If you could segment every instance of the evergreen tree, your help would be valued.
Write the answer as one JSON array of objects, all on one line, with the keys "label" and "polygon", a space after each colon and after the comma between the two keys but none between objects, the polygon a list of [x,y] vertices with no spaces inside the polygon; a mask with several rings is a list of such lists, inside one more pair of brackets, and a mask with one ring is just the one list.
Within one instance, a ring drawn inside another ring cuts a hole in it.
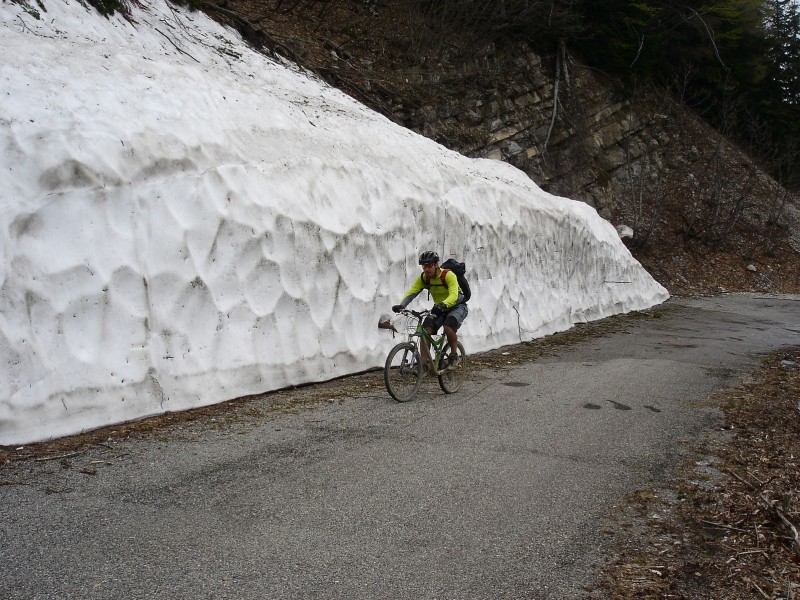
[{"label": "evergreen tree", "polygon": [[766,3],[768,8],[766,18],[767,35],[770,71],[769,77],[775,84],[771,90],[778,94],[781,102],[790,105],[800,105],[800,10],[795,0],[770,0]]},{"label": "evergreen tree", "polygon": [[763,140],[760,144],[760,154],[768,158],[770,169],[784,184],[795,190],[800,188],[800,149],[797,144],[800,133],[800,8],[795,0],[767,0],[765,20],[768,45],[768,72],[763,85],[754,96],[756,100],[755,112],[759,120]]}]

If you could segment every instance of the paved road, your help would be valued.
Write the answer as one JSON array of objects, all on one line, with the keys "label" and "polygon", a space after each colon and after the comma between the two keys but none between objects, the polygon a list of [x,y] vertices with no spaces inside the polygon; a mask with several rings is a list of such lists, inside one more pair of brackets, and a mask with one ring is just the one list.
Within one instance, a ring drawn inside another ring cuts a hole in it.
[{"label": "paved road", "polygon": [[421,400],[397,405],[384,393],[368,393],[346,401],[252,423],[155,436],[149,440],[111,442],[68,460],[19,463],[0,472],[0,556],[0,598],[208,599],[579,599],[592,576],[592,566],[604,560],[602,522],[612,506],[634,490],[660,478],[676,461],[684,443],[717,424],[719,413],[702,399],[757,363],[760,355],[780,346],[800,343],[800,297],[729,296],[711,299],[670,302],[677,307],[661,319],[640,320],[627,331],[579,342],[555,356],[503,372],[491,372],[456,395],[443,396],[432,383]]}]

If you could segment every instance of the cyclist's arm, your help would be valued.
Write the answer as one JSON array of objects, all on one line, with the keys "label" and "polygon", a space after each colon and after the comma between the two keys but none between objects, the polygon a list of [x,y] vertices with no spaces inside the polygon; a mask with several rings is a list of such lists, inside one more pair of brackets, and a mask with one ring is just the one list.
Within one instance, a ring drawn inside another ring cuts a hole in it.
[{"label": "cyclist's arm", "polygon": [[457,304],[460,293],[460,290],[457,277],[453,271],[448,271],[445,277],[445,282],[447,285],[447,289],[448,295],[443,301],[448,308],[452,308]]},{"label": "cyclist's arm", "polygon": [[403,307],[407,307],[425,288],[420,275],[415,281],[406,293],[400,303]]}]

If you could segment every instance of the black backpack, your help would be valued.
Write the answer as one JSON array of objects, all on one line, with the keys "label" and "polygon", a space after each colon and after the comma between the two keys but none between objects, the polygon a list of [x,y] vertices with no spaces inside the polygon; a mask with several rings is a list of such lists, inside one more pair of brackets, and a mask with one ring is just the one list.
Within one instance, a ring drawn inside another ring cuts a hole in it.
[{"label": "black backpack", "polygon": [[[441,265],[441,274],[440,276],[442,285],[446,287],[445,279],[448,271],[453,271],[457,278],[459,286],[463,295],[463,301],[466,302],[470,299],[471,295],[470,287],[465,275],[466,270],[465,263],[459,262],[452,258],[450,258]],[[426,284],[426,288],[430,289],[430,282],[426,282],[424,277],[422,282]]]}]

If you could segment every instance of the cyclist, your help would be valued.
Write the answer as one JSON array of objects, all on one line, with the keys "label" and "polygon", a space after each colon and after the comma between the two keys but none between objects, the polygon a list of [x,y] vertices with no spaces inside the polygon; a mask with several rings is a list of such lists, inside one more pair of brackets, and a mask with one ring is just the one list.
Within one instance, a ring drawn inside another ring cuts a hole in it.
[{"label": "cyclist", "polygon": [[468,314],[468,308],[458,284],[457,275],[453,272],[448,270],[442,282],[442,271],[439,266],[439,255],[433,251],[425,251],[419,257],[419,261],[422,271],[421,275],[415,280],[399,304],[394,305],[392,309],[396,314],[405,308],[425,289],[429,290],[434,302],[431,314],[426,317],[423,326],[428,333],[434,335],[443,325],[445,334],[451,350],[448,360],[450,367],[457,367],[460,360],[457,350],[457,331]]}]

